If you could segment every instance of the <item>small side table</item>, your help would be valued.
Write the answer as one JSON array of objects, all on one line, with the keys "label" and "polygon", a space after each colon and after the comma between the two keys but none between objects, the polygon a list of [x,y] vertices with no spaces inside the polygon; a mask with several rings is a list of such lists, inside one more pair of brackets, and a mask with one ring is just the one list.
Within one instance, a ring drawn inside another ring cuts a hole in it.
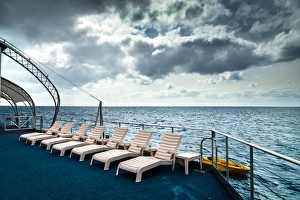
[{"label": "small side table", "polygon": [[185,165],[185,174],[188,175],[189,173],[189,162],[193,160],[198,159],[200,160],[200,153],[190,152],[184,152],[186,153],[181,153],[177,155],[176,154],[176,158],[184,159]]}]

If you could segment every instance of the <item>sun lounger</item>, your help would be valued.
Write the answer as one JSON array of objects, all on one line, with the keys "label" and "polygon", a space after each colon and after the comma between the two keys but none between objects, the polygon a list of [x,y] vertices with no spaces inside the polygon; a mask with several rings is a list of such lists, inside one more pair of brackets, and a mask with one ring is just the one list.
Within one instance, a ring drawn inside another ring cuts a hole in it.
[{"label": "sun lounger", "polygon": [[[43,128],[43,132],[44,130],[47,134],[47,132],[51,134],[56,132],[59,130],[63,123],[63,121],[55,121],[53,125],[52,124],[51,128]],[[19,141],[23,140],[21,139],[26,139],[26,141],[28,137],[40,135],[44,135],[46,133],[42,132],[32,132],[34,133],[29,133],[20,135],[18,142]]]},{"label": "sun lounger", "polygon": [[84,132],[85,127],[88,126],[89,128],[89,125],[87,124],[83,124],[76,133],[72,134],[72,137],[66,138],[62,137],[47,139],[42,141],[41,143],[47,146],[46,150],[47,150],[51,149],[52,145],[65,142],[75,140],[80,140],[82,136],[83,137],[86,132],[86,131]]},{"label": "sun lounger", "polygon": [[74,134],[70,132],[73,126],[74,126],[74,122],[67,122],[63,128],[62,127],[61,131],[58,131],[58,137],[66,137],[64,138],[58,138],[44,139],[40,142],[40,146],[38,147],[43,147],[41,146],[46,145],[46,150],[50,150],[52,145],[59,143],[65,142],[70,140],[68,139],[71,138]]},{"label": "sun lounger", "polygon": [[52,135],[50,131],[46,132],[47,133],[42,135],[32,136],[27,138],[26,143],[31,142],[32,147],[36,142],[44,140],[59,137],[57,136],[63,137],[63,136],[68,137],[72,137],[72,135],[74,134],[70,133],[70,131],[74,124],[74,122],[68,122],[61,131],[52,131]]},{"label": "sun lounger", "polygon": [[136,173],[136,182],[140,182],[142,178],[142,173],[146,171],[161,165],[173,165],[171,170],[174,170],[175,160],[175,155],[180,143],[182,136],[183,135],[178,134],[166,133],[163,139],[154,156],[141,156],[121,162],[118,166],[117,170],[116,175],[118,175],[120,170],[121,169],[135,173]]},{"label": "sun lounger", "polygon": [[152,131],[143,130],[139,130],[139,131],[136,137],[127,150],[117,149],[115,149],[95,154],[93,156],[91,160],[90,165],[92,165],[95,159],[96,160],[105,163],[104,168],[104,170],[108,170],[111,162],[122,159],[132,157],[136,157],[142,155],[144,150],[147,146],[153,133]]},{"label": "sun lounger", "polygon": [[67,137],[71,138],[73,136],[72,129],[74,125],[74,122],[67,122],[65,126],[57,133],[58,137]]},{"label": "sun lounger", "polygon": [[57,144],[52,147],[51,152],[54,150],[59,150],[60,152],[60,156],[64,156],[65,152],[76,147],[81,147],[81,146],[93,144],[99,141],[105,130],[105,126],[96,126],[90,135],[85,137],[82,137],[84,141],[70,141],[63,143]]},{"label": "sun lounger", "polygon": [[70,157],[72,157],[72,154],[76,154],[80,155],[80,157],[79,161],[83,161],[85,156],[85,155],[95,153],[112,149],[116,149],[122,142],[128,131],[128,128],[126,128],[118,127],[113,135],[108,141],[105,145],[103,143],[102,145],[94,144],[84,146],[75,148],[71,151]]}]

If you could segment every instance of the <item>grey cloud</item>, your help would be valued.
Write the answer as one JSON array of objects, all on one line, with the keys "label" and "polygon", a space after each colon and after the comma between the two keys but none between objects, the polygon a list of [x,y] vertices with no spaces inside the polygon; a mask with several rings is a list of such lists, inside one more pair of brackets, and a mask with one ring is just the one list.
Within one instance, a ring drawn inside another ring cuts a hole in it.
[{"label": "grey cloud", "polygon": [[48,41],[56,42],[74,40],[77,36],[73,28],[77,18],[81,16],[88,15],[99,14],[105,12],[108,8],[115,7],[119,14],[123,13],[128,14],[125,8],[129,3],[134,7],[145,7],[150,2],[146,1],[123,0],[125,1],[113,0],[100,0],[102,1],[88,0],[83,1],[81,0],[38,0],[40,1],[30,0],[23,1],[21,0],[2,0],[0,3],[0,26],[3,29],[12,29],[16,31],[20,31],[27,36],[28,40],[34,41],[37,43]]},{"label": "grey cloud", "polygon": [[[140,73],[153,79],[159,79],[171,73],[176,73],[176,67],[180,69],[180,72],[187,73],[212,74],[222,73],[225,71],[237,71],[246,69],[251,66],[256,65],[260,65],[266,61],[267,57],[253,54],[254,47],[239,44],[233,41],[226,39],[222,40],[220,39],[216,39],[210,42],[202,39],[199,39],[194,41],[182,43],[180,46],[172,48],[170,47],[164,47],[166,50],[158,54],[152,55],[150,54],[156,49],[150,44],[140,42],[136,44],[132,54],[137,55],[136,60],[136,68]],[[225,57],[218,57],[218,53],[227,52]]]},{"label": "grey cloud", "polygon": [[225,73],[220,75],[220,80],[234,80],[238,81],[243,79],[243,74],[240,72],[227,72]]},{"label": "grey cloud", "polygon": [[281,55],[282,59],[278,61],[290,61],[296,59],[300,57],[300,46],[299,46],[300,44],[298,43],[298,46],[293,44],[290,46],[283,47],[281,51]]},{"label": "grey cloud", "polygon": [[[294,28],[290,18],[299,8],[299,1],[274,1],[270,0],[236,1],[220,0],[216,2],[195,2],[177,1],[164,10],[150,10],[151,1],[109,0],[98,1],[90,0],[55,0],[51,1],[45,0],[36,1],[30,0],[25,1],[19,0],[1,0],[0,5],[0,30],[24,34],[32,44],[38,44],[46,42],[67,42],[71,44],[64,48],[64,52],[69,54],[70,59],[66,69],[60,69],[72,80],[71,74],[80,73],[80,68],[85,67],[85,73],[91,76],[84,75],[86,82],[99,80],[100,78],[109,77],[114,78],[120,73],[128,73],[122,60],[126,55],[130,55],[134,58],[133,65],[137,72],[153,80],[163,78],[172,73],[220,74],[227,71],[232,72],[245,70],[249,67],[267,65],[277,62],[290,61],[300,57],[300,48],[299,43],[292,42],[279,48],[280,59],[274,61],[270,55],[254,53],[256,46],[250,44],[263,45],[273,41],[275,36],[281,33],[287,33]],[[153,44],[149,40],[135,39],[129,39],[119,44],[96,44],[97,39],[87,35],[87,30],[81,31],[73,29],[77,19],[82,16],[100,14],[106,12],[111,12],[117,12],[108,14],[115,14],[138,31],[144,32],[148,39],[157,37],[180,27],[180,36],[194,36],[194,40],[183,40],[178,46],[172,46]],[[213,26],[225,26],[227,32],[232,34],[231,38],[216,37],[211,40],[195,36],[193,30],[206,24]],[[167,24],[161,20],[160,15],[166,15],[175,20]],[[152,55],[155,49],[166,49],[159,53]],[[236,76],[229,80],[238,80],[242,77]],[[238,42],[238,39],[248,42],[242,43]],[[84,84],[84,78],[79,82]],[[92,71],[99,68],[99,71]],[[207,9],[210,5],[212,9]],[[194,20],[199,20],[193,24]],[[142,80],[141,84],[146,84]]]},{"label": "grey cloud", "polygon": [[174,85],[170,82],[166,84],[166,89],[169,90],[173,89]]},{"label": "grey cloud", "polygon": [[[269,40],[279,33],[283,31],[287,31],[293,28],[288,24],[288,20],[292,13],[292,7],[287,7],[285,1],[281,1],[265,0],[266,1],[255,0],[244,2],[246,1],[233,1],[221,0],[220,2],[230,11],[231,15],[219,17],[216,23],[226,24],[230,29],[235,30],[237,35],[246,38],[257,41]],[[252,26],[258,25],[258,22],[260,27],[256,27],[255,31],[251,31],[254,27]]]},{"label": "grey cloud", "polygon": [[258,87],[258,84],[256,83],[251,82],[249,85],[249,87],[253,87],[254,88]]}]

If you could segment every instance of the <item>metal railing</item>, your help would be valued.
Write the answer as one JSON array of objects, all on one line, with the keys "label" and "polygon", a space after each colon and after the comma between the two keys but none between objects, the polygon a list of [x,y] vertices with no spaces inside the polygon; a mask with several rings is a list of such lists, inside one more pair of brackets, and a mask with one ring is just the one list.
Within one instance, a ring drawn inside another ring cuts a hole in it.
[{"label": "metal railing", "polygon": [[7,131],[13,130],[30,129],[37,129],[41,130],[43,126],[43,117],[41,116],[8,116],[10,117],[5,117],[4,122],[4,130]]},{"label": "metal railing", "polygon": [[[247,146],[249,147],[249,152],[250,158],[249,156],[250,164],[250,189],[249,187],[250,195],[250,199],[254,199],[255,198],[254,179],[254,169],[255,171],[254,164],[254,149],[267,154],[284,160],[295,165],[300,166],[300,161],[284,155],[278,153],[270,150],[248,142],[242,140],[227,134],[214,130],[202,128],[198,128],[178,126],[167,125],[149,124],[144,123],[124,122],[109,122],[103,121],[106,123],[111,123],[118,124],[118,126],[122,126],[122,124],[140,126],[142,130],[146,127],[154,127],[167,128],[171,129],[172,134],[173,133],[175,129],[179,129],[192,130],[204,132],[210,132],[210,137],[204,137],[202,138],[211,140],[211,156],[213,161],[215,156],[216,160],[218,157],[218,151],[216,143],[218,141],[218,137],[216,136],[220,136],[225,137],[225,150],[226,168],[225,180],[229,181],[229,153],[228,151],[229,147],[229,140],[234,141]],[[200,150],[200,153],[202,153],[202,150]],[[214,164],[211,166],[215,166]],[[201,157],[202,159],[202,154]]]}]

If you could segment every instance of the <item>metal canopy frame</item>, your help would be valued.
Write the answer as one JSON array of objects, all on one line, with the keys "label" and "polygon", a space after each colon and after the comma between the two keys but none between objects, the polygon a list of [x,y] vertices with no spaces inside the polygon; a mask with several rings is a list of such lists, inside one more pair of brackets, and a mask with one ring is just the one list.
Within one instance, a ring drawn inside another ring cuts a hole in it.
[{"label": "metal canopy frame", "polygon": [[52,124],[54,123],[58,114],[60,106],[60,97],[58,91],[54,85],[49,79],[47,74],[43,72],[37,63],[16,47],[0,37],[0,48],[1,52],[22,66],[28,71],[37,79],[38,79],[43,86],[44,86],[51,96],[54,102],[55,110],[53,118]]},{"label": "metal canopy frame", "polygon": [[21,102],[25,104],[26,106],[26,101],[30,107],[32,114],[32,116],[36,117],[36,111],[34,102],[30,95],[22,88],[14,83],[2,77],[1,78],[1,98],[7,100],[12,107],[16,116],[19,116],[17,103]]}]

